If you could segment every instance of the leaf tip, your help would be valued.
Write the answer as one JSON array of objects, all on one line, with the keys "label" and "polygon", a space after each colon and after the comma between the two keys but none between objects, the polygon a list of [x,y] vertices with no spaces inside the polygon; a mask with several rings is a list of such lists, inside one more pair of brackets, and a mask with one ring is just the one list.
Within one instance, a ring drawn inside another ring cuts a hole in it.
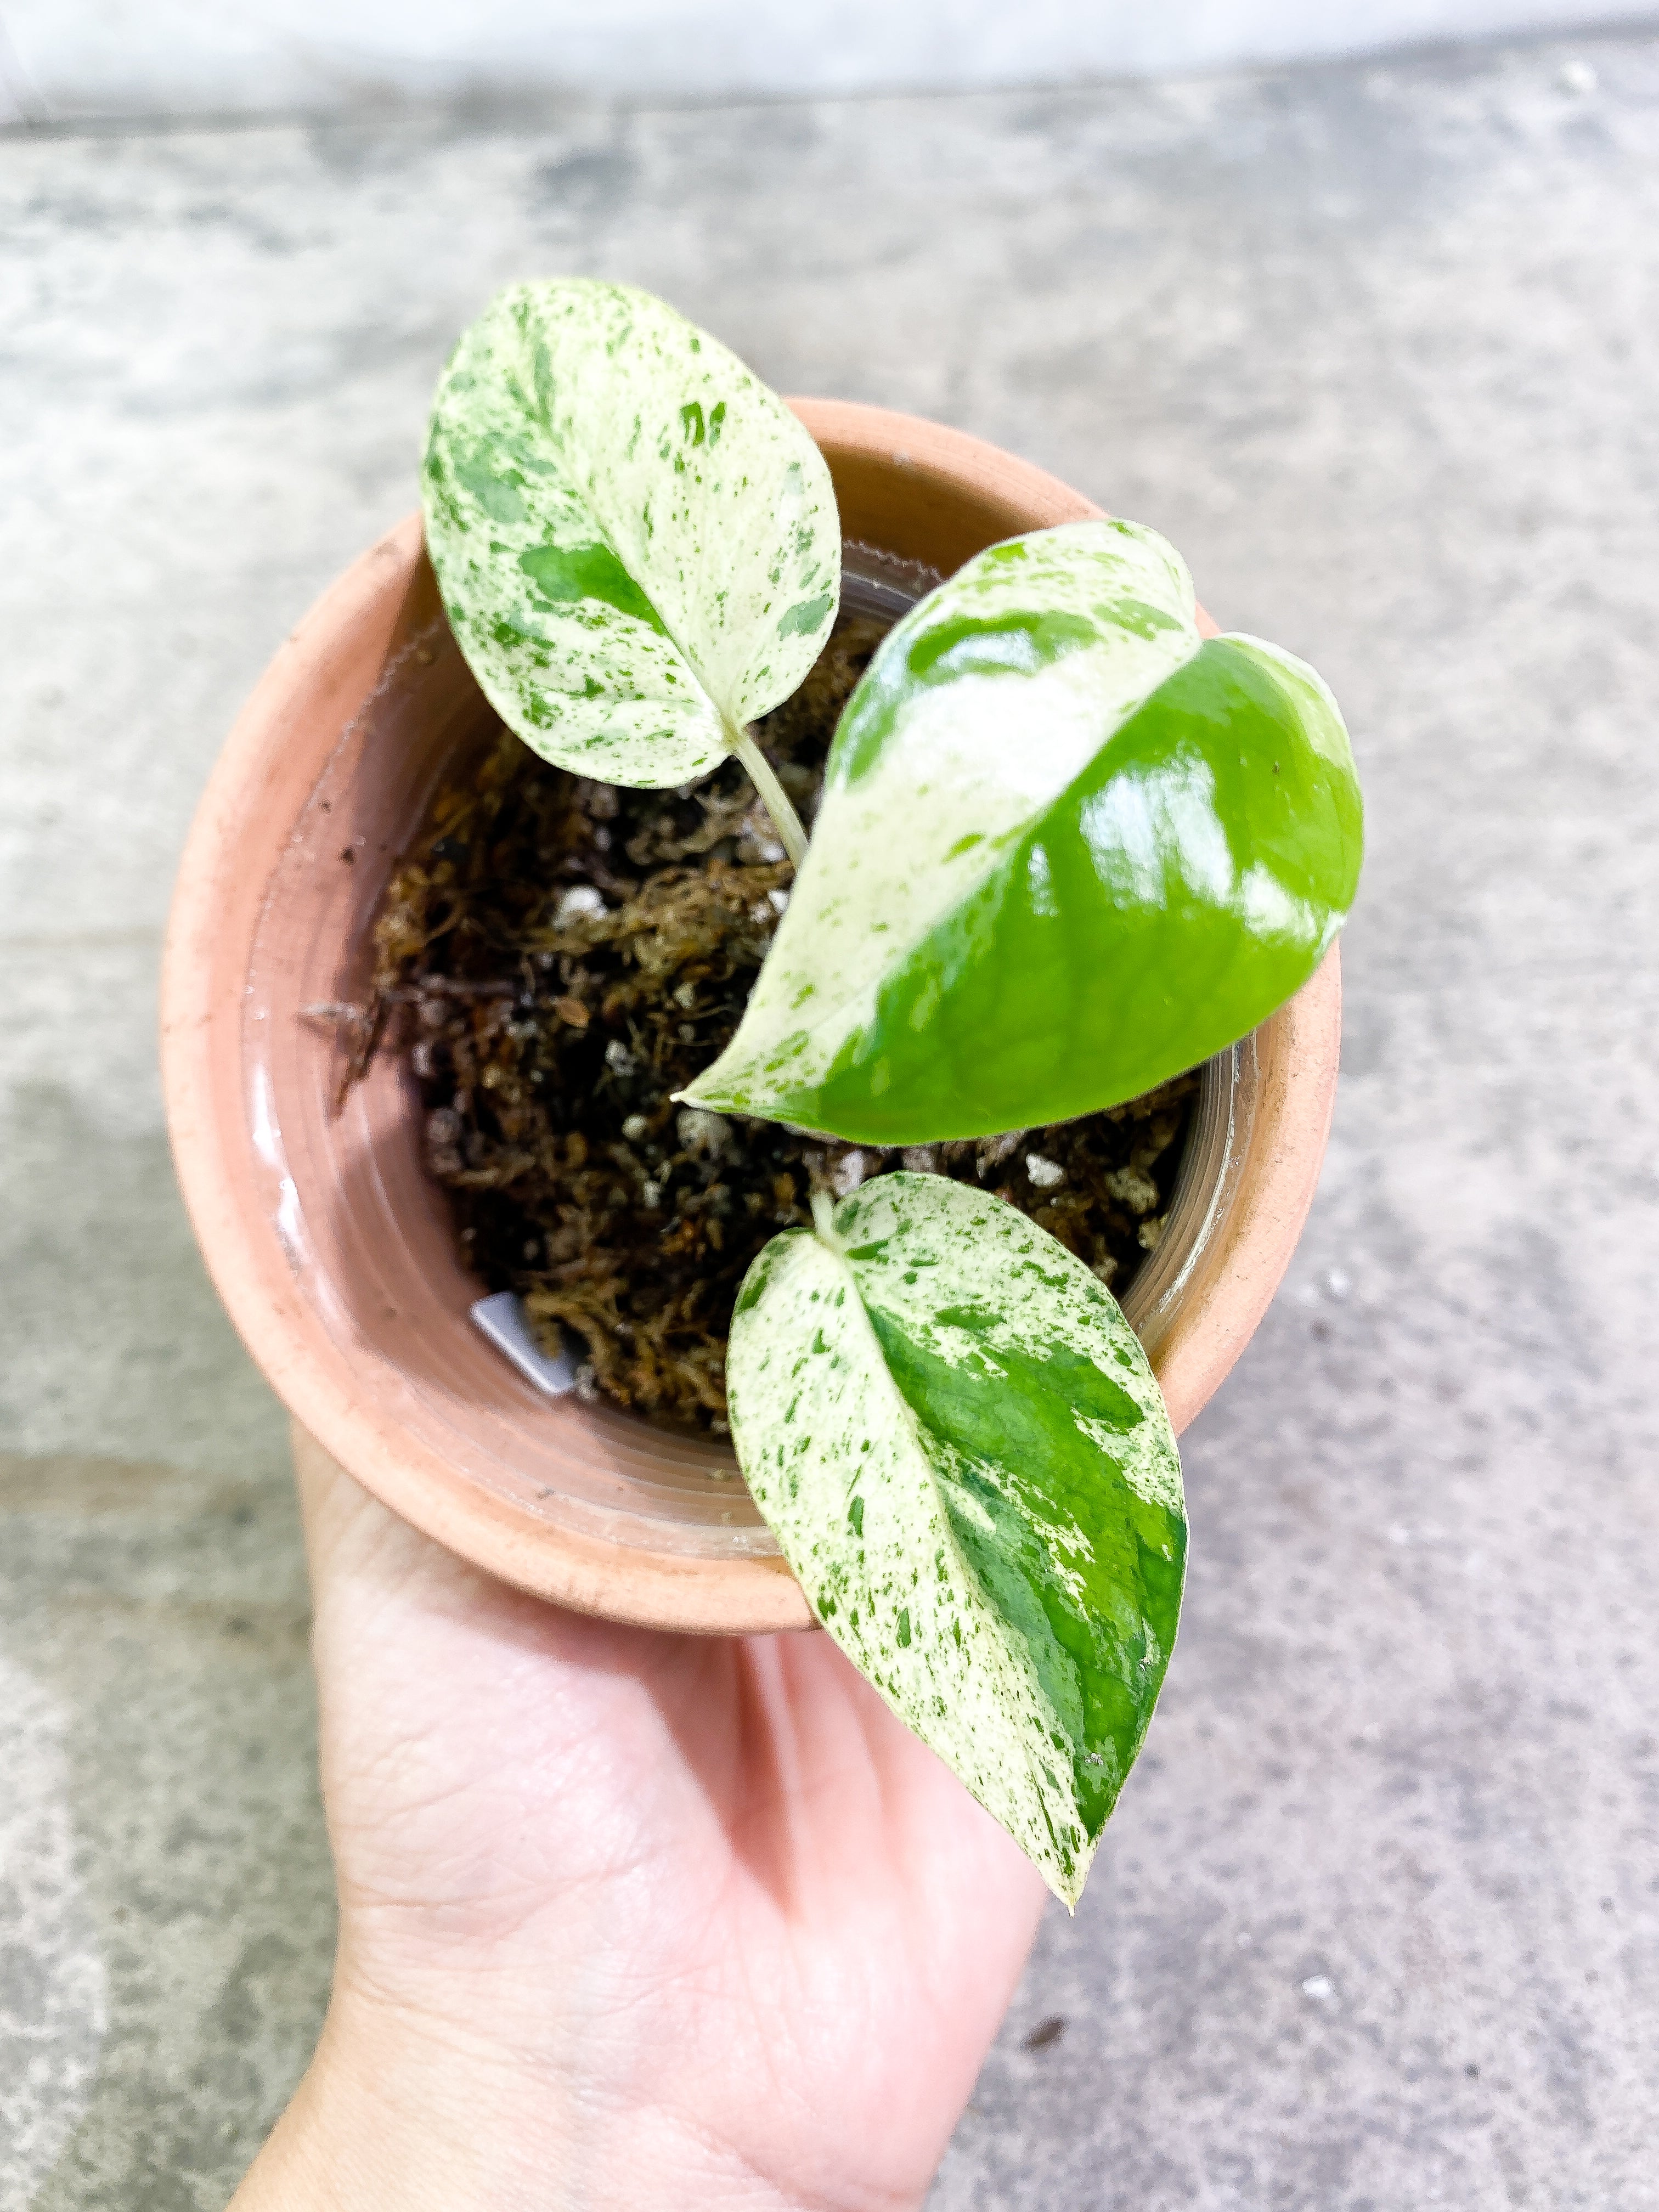
[{"label": "leaf tip", "polygon": [[1053,1895],[1065,1906],[1069,1916],[1074,1917],[1092,1863],[1092,1851],[1081,1866],[1074,1866],[1064,1870],[1042,1868],[1044,1881]]},{"label": "leaf tip", "polygon": [[723,1110],[730,1103],[716,1087],[710,1087],[703,1076],[698,1076],[683,1090],[670,1092],[671,1103],[714,1111]]}]

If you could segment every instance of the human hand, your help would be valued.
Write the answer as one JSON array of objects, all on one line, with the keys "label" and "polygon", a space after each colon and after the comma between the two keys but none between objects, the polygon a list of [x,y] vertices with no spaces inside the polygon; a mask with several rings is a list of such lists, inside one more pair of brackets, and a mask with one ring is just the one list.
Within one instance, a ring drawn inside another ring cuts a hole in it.
[{"label": "human hand", "polygon": [[1045,1894],[1033,1868],[822,1634],[708,1640],[621,1627],[565,1613],[484,1578],[398,1521],[314,1449],[301,1455],[301,1499],[314,1593],[323,1784],[341,1900],[333,2000],[312,2068],[234,2200],[235,2212],[270,2206],[620,2212],[787,2207],[867,2212],[920,2204],[1023,1966]]}]

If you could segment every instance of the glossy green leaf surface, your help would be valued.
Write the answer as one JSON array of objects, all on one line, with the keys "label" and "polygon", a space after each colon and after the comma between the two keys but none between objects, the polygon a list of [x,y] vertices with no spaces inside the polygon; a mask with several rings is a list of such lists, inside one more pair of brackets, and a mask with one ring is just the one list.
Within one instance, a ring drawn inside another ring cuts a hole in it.
[{"label": "glossy green leaf surface", "polygon": [[899,1172],[878,1177],[842,1202],[817,1231],[786,1231],[762,1251],[744,1282],[726,1364],[732,1432],[747,1483],[824,1627],[910,1728],[935,1750],[1031,1857],[1058,1896],[1075,1903],[1104,1824],[1142,1741],[1176,1633],[1187,1534],[1178,1455],[1162,1398],[1140,1345],[1109,1294],[1084,1265],[1012,1206],[944,1177]]},{"label": "glossy green leaf surface", "polygon": [[1307,981],[1340,928],[1356,889],[1363,842],[1361,799],[1345,726],[1315,672],[1279,649],[1244,636],[1200,639],[1185,565],[1157,533],[1126,523],[1074,524],[989,550],[924,600],[891,631],[848,707],[834,745],[810,854],[735,1039],[687,1094],[696,1102],[887,1145],[973,1136],[1069,1118],[1134,1097],[1242,1036]]},{"label": "glossy green leaf surface", "polygon": [[812,665],[833,622],[839,598],[841,531],[827,469],[812,440],[790,410],[727,349],[654,297],[625,286],[574,279],[516,285],[500,294],[461,338],[438,386],[422,477],[428,546],[453,631],[483,690],[512,728],[544,757],[578,774],[631,786],[668,787],[708,772],[735,748],[744,726],[791,695]]}]

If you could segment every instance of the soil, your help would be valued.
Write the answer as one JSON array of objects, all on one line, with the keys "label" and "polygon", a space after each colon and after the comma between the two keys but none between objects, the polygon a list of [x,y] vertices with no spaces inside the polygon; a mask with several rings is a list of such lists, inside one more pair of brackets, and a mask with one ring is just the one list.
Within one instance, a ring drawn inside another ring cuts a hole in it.
[{"label": "soil", "polygon": [[[547,765],[503,729],[477,769],[439,797],[422,836],[394,870],[377,921],[374,997],[356,1016],[350,1080],[381,1045],[407,1052],[424,1100],[427,1167],[449,1194],[464,1256],[491,1291],[514,1291],[550,1352],[568,1331],[585,1347],[580,1387],[665,1425],[724,1434],[726,1340],[738,1286],[753,1257],[781,1227],[807,1223],[814,1188],[843,1194],[869,1176],[902,1165],[949,1175],[994,1191],[1047,1228],[1119,1295],[1161,1234],[1198,1085],[1190,1073],[1133,1103],[1071,1122],[981,1139],[888,1152],[823,1141],[777,1125],[676,1107],[671,1097],[717,1056],[732,1034],[787,899],[792,871],[747,775],[734,761],[695,787],[640,792],[584,781]],[[885,625],[845,617],[805,687],[757,727],[761,744],[809,826],[835,722]]]}]

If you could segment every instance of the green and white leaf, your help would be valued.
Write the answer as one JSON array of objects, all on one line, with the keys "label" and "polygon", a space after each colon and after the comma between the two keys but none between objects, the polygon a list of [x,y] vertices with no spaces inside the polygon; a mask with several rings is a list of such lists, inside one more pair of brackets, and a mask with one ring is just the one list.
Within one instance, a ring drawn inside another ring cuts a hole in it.
[{"label": "green and white leaf", "polygon": [[990,548],[921,602],[888,635],[847,708],[832,750],[810,854],[734,1040],[686,1093],[692,1102],[889,1145],[972,1136],[1066,1119],[1137,1095],[1243,1035],[1308,979],[1342,922],[1357,883],[1362,842],[1360,798],[1342,719],[1319,678],[1291,656],[1243,636],[1202,640],[1186,566],[1153,531],[1102,520],[1066,526]]},{"label": "green and white leaf", "polygon": [[1074,1905],[1105,1822],[1143,1740],[1177,1631],[1187,1534],[1178,1455],[1163,1399],[1139,1342],[1109,1295],[1084,1265],[1012,1206],[943,1176],[894,1172],[864,1185],[811,1231],[787,1231],[764,1248],[744,1279],[732,1329],[726,1375],[733,1436],[746,1481],[824,1627],[897,1713],[948,1765],[1031,1857],[1058,1896]]},{"label": "green and white leaf", "polygon": [[834,621],[840,589],[840,529],[828,470],[812,439],[791,411],[725,347],[650,295],[621,285],[574,278],[516,285],[499,294],[460,340],[437,387],[422,476],[428,546],[457,641],[486,695],[514,730],[547,760],[603,781],[667,787],[704,774],[738,746],[746,725],[791,695],[812,665]]}]

